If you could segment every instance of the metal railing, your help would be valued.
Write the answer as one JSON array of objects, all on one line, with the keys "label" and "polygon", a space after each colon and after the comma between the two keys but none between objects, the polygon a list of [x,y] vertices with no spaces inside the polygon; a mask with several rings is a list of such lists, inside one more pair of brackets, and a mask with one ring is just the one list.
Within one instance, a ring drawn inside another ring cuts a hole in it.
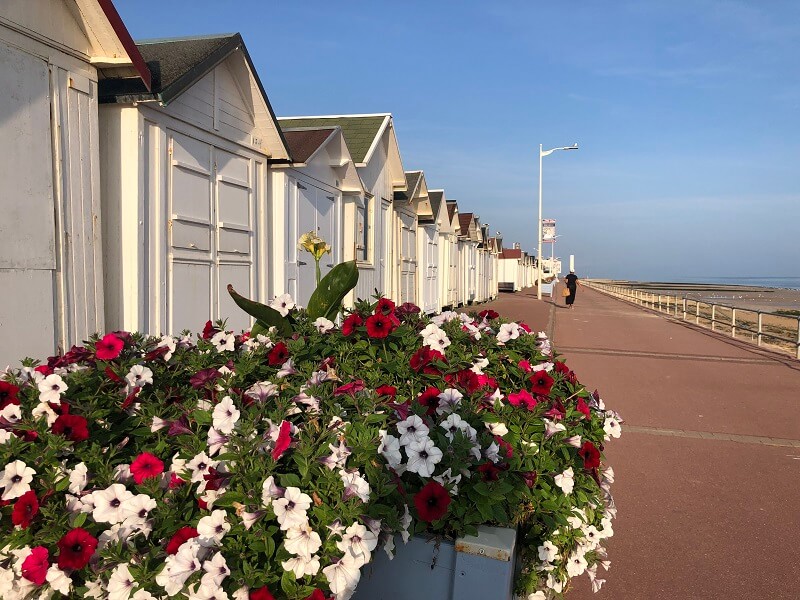
[{"label": "metal railing", "polygon": [[589,280],[582,280],[583,285],[636,304],[686,320],[694,319],[696,325],[707,326],[713,331],[729,328],[731,337],[755,343],[759,346],[766,345],[788,352],[800,360],[800,317],[737,307],[709,302],[683,295],[657,293],[624,285],[619,285]]}]

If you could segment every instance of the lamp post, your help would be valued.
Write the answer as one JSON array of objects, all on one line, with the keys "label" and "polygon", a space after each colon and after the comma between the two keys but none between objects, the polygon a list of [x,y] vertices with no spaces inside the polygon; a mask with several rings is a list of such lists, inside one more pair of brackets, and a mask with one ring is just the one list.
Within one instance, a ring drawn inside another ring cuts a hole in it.
[{"label": "lamp post", "polygon": [[576,143],[571,146],[554,148],[544,151],[542,144],[540,144],[539,161],[540,176],[539,179],[539,204],[538,227],[538,241],[537,264],[537,299],[541,300],[542,258],[542,239],[543,235],[542,226],[542,158],[558,150],[578,150],[578,144]]}]

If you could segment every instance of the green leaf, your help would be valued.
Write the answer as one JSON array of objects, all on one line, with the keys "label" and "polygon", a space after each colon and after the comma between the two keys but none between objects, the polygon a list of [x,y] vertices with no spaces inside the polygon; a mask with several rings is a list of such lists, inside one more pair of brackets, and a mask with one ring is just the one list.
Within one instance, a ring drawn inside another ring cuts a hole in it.
[{"label": "green leaf", "polygon": [[358,281],[358,269],[355,261],[348,261],[335,266],[320,282],[317,288],[312,294],[308,304],[307,311],[309,318],[313,320],[320,317],[324,317],[330,320],[334,320],[347,293],[355,287]]},{"label": "green leaf", "polygon": [[242,296],[236,292],[231,284],[228,284],[227,289],[235,303],[244,311],[257,319],[257,323],[260,322],[262,327],[267,329],[271,326],[275,326],[281,335],[287,337],[292,334],[292,329],[289,321],[282,316],[278,311],[266,305],[253,301]]}]

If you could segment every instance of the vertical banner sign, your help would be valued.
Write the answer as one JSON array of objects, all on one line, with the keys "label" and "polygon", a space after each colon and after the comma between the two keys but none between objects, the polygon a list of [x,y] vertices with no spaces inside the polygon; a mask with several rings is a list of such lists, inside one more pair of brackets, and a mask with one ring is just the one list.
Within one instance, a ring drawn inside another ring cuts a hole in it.
[{"label": "vertical banner sign", "polygon": [[553,219],[542,219],[542,242],[550,243],[554,241],[556,236],[556,221]]}]

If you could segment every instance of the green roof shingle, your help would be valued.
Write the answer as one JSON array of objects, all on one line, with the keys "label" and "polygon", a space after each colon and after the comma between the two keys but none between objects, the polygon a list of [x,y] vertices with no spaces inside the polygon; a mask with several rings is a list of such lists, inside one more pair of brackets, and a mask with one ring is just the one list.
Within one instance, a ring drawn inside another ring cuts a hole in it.
[{"label": "green roof shingle", "polygon": [[279,118],[280,127],[284,129],[306,127],[325,127],[340,126],[351,155],[355,163],[363,163],[365,158],[387,115],[371,116],[316,117],[304,118]]}]

